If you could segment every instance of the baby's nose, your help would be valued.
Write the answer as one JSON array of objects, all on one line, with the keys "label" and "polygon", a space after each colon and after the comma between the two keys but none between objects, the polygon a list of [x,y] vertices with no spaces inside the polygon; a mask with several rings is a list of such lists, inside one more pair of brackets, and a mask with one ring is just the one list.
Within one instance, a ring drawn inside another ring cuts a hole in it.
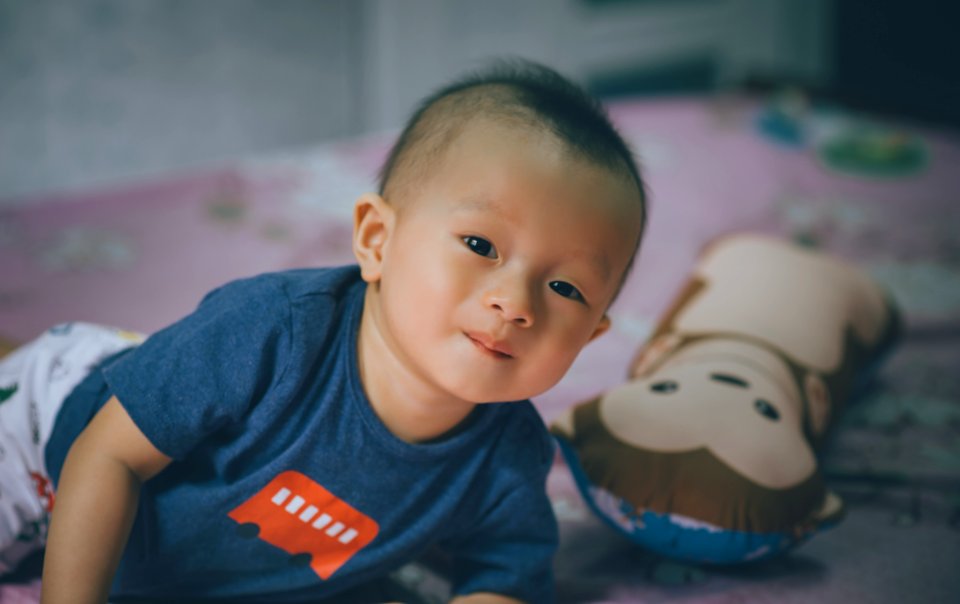
[{"label": "baby's nose", "polygon": [[533,325],[534,315],[532,305],[532,297],[527,285],[520,283],[502,283],[499,287],[493,288],[486,293],[484,300],[486,306],[500,314],[504,320],[521,327],[529,327]]}]

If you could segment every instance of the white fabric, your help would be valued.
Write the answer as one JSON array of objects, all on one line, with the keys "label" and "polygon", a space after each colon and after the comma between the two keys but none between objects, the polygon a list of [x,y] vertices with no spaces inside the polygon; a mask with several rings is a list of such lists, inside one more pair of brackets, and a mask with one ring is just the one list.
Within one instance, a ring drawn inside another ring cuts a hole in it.
[{"label": "white fabric", "polygon": [[70,323],[57,326],[0,360],[0,575],[13,571],[26,556],[44,546],[49,515],[54,503],[53,489],[44,462],[44,450],[62,403],[78,383],[102,360],[115,352],[140,343],[142,335],[87,323]]}]

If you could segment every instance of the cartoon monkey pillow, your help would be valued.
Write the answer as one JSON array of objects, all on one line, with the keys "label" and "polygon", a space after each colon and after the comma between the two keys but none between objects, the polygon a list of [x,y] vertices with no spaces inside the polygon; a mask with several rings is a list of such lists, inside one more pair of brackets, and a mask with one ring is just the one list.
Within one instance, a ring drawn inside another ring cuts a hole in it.
[{"label": "cartoon monkey pillow", "polygon": [[816,449],[849,394],[865,380],[897,339],[900,329],[899,314],[885,293],[861,271],[833,257],[760,235],[735,235],[716,241],[704,251],[693,275],[630,366],[629,382],[566,411],[551,427],[581,492],[595,513],[636,542],[663,555],[682,560],[721,564],[763,559],[785,551],[839,521],[843,514],[843,502],[826,488],[818,468]]}]

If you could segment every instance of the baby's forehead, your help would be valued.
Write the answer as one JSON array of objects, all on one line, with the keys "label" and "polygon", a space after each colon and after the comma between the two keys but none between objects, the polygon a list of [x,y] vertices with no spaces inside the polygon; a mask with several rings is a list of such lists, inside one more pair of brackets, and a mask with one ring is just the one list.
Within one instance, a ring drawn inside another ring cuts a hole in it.
[{"label": "baby's forehead", "polygon": [[434,159],[431,166],[422,172],[422,185],[428,186],[431,181],[454,187],[462,192],[455,202],[470,207],[497,195],[498,187],[506,182],[521,181],[530,197],[511,197],[512,204],[541,199],[563,211],[562,203],[575,203],[598,214],[612,214],[615,221],[635,222],[643,216],[643,202],[629,172],[598,162],[547,130],[532,128],[513,127],[509,124],[479,120],[464,127],[448,143],[441,156]]},{"label": "baby's forehead", "polygon": [[[509,115],[478,113],[433,133],[435,138],[415,141],[421,148],[419,153],[410,155],[417,160],[403,164],[398,175],[407,182],[402,191],[396,189],[398,205],[417,204],[424,201],[424,191],[439,183],[457,188],[463,193],[455,198],[444,196],[445,204],[470,205],[483,198],[493,196],[498,175],[525,176],[541,167],[544,179],[526,179],[540,188],[529,191],[532,196],[547,195],[550,190],[566,193],[570,190],[577,190],[580,195],[557,195],[557,211],[565,211],[558,202],[561,197],[588,209],[592,216],[609,224],[610,231],[632,239],[639,238],[645,218],[643,197],[628,168],[619,164],[617,158],[592,155],[562,137],[545,124]],[[522,200],[514,195],[510,202],[517,203]]]},{"label": "baby's forehead", "polygon": [[607,163],[589,155],[546,128],[524,124],[512,124],[503,120],[479,119],[466,124],[448,140],[442,153],[436,158],[425,177],[441,176],[455,170],[468,170],[501,163],[503,168],[514,166],[519,170],[543,168],[545,172],[553,175],[555,180],[566,181],[574,180],[591,181],[595,187],[609,188],[614,183],[630,198],[632,205],[640,202],[629,172],[616,164]]},{"label": "baby's forehead", "polygon": [[505,155],[533,157],[556,162],[571,170],[578,169],[581,174],[586,168],[599,178],[620,180],[633,188],[629,170],[614,158],[603,158],[589,154],[572,142],[565,139],[546,124],[510,118],[511,116],[479,115],[463,122],[448,133],[431,166],[432,172],[436,174],[450,167],[450,159],[460,153],[487,155],[498,153]]}]

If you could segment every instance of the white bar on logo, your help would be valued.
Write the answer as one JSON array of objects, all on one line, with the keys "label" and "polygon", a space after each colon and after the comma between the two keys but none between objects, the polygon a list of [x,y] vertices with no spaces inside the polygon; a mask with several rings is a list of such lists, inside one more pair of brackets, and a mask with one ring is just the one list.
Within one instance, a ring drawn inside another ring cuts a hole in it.
[{"label": "white bar on logo", "polygon": [[324,513],[311,525],[317,529],[321,529],[331,522],[332,518],[329,514]]},{"label": "white bar on logo", "polygon": [[328,530],[327,528],[326,534],[332,537],[334,537],[340,533],[346,526],[341,522],[337,522],[332,525]]},{"label": "white bar on logo", "polygon": [[302,496],[297,495],[292,499],[290,501],[285,508],[286,512],[293,514],[297,512],[303,505],[305,501]]},{"label": "white bar on logo", "polygon": [[316,514],[319,510],[316,506],[310,505],[300,514],[299,518],[304,522],[309,522]]},{"label": "white bar on logo", "polygon": [[346,544],[350,542],[358,535],[358,531],[352,528],[350,528],[341,535],[338,539],[341,543]]},{"label": "white bar on logo", "polygon": [[272,498],[271,500],[275,505],[281,505],[291,493],[290,489],[285,488],[281,488]]}]

